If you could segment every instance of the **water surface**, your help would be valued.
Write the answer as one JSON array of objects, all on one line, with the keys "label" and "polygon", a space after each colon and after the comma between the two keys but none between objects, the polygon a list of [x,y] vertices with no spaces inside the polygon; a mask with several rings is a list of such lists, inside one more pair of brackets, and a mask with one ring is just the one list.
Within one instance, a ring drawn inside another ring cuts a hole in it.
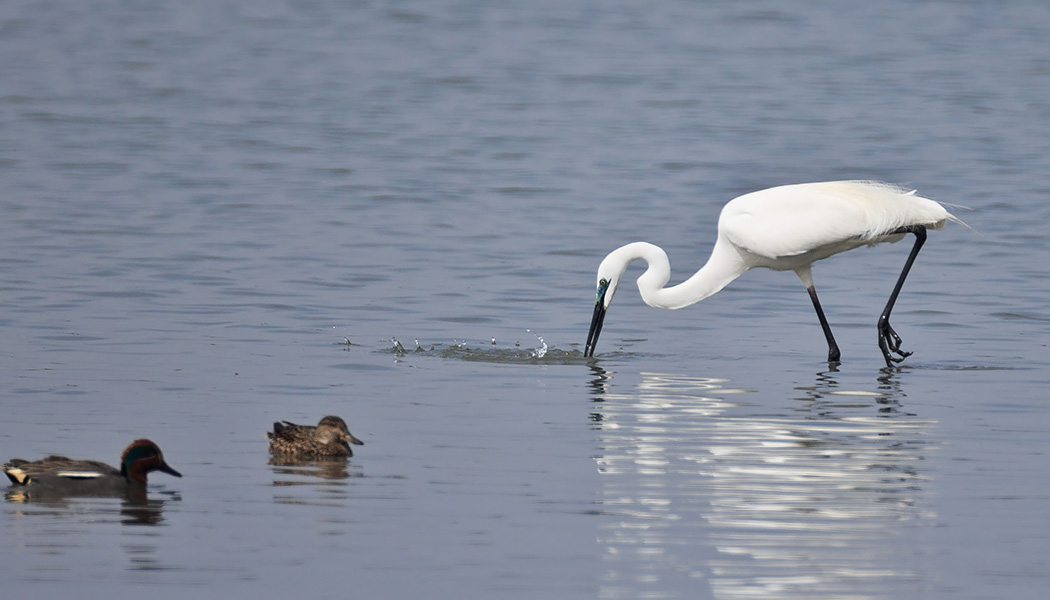
[{"label": "water surface", "polygon": [[[550,2],[254,3],[107,4],[6,2],[0,10],[0,353],[0,459],[57,453],[114,461],[132,438],[150,436],[184,478],[154,476],[146,499],[70,499],[40,503],[4,496],[0,566],[10,593],[182,596],[190,585],[238,597],[309,592],[318,597],[801,598],[1039,598],[1046,588],[1050,547],[1047,387],[1049,167],[1050,80],[1045,49],[1050,10],[1040,2],[989,4],[900,1],[887,4]],[[752,272],[698,306],[675,312],[651,310],[625,285],[608,317],[595,361],[581,358],[599,260],[617,245],[643,238],[667,249],[677,282],[701,265],[713,241],[719,206],[738,194],[778,184],[844,178],[891,180],[948,203],[969,224],[931,233],[894,312],[894,325],[912,355],[900,370],[884,370],[873,325],[908,251],[905,244],[852,252],[817,265],[813,275],[844,355],[832,370],[808,299],[792,273]],[[277,420],[311,422],[334,412],[367,444],[342,465],[291,465],[270,463],[263,433]]]}]

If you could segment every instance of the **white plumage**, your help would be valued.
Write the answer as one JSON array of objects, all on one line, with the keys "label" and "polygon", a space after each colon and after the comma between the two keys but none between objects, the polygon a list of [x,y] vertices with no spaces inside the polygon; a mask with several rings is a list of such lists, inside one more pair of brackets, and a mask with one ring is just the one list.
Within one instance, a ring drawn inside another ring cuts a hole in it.
[{"label": "white plumage", "polygon": [[648,268],[637,281],[642,298],[648,305],[659,308],[676,309],[691,305],[716,293],[745,272],[756,267],[795,271],[809,292],[829,345],[829,361],[838,361],[840,354],[817,298],[811,275],[812,262],[861,246],[898,241],[910,232],[916,236],[916,242],[878,323],[880,347],[888,366],[911,354],[900,350],[900,339],[889,325],[888,318],[907,273],[926,237],[926,229],[940,229],[948,220],[960,222],[940,204],[910,191],[885,183],[861,181],[837,181],[780,186],[739,196],[723,206],[718,223],[718,236],[708,262],[690,278],[673,287],[664,287],[670,278],[670,265],[665,252],[657,246],[644,242],[636,242],[616,249],[603,260],[598,270],[598,290],[595,309],[584,355],[592,355],[607,310],[629,264],[637,259],[647,261]]}]

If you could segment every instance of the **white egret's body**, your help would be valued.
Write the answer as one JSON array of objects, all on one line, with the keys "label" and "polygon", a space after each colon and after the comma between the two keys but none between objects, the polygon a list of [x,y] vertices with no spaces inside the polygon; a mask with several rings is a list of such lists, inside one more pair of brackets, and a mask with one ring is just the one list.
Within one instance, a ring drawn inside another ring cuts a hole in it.
[{"label": "white egret's body", "polygon": [[[817,299],[811,273],[812,262],[861,246],[897,241],[909,233],[916,234],[916,243],[879,323],[880,345],[888,364],[909,355],[899,350],[900,340],[889,326],[888,317],[908,271],[926,236],[926,230],[940,228],[949,220],[959,221],[938,203],[888,184],[857,181],[840,181],[780,186],[743,195],[725,204],[719,219],[717,240],[707,263],[690,278],[675,286],[665,287],[670,278],[670,266],[666,253],[657,246],[643,242],[632,243],[615,250],[604,259],[598,269],[598,297],[585,355],[591,355],[606,311],[628,265],[638,259],[648,262],[648,268],[637,281],[642,298],[648,305],[659,308],[676,309],[691,305],[715,294],[746,271],[758,267],[795,272],[809,291],[829,344],[829,360],[838,361],[839,352]],[[890,357],[890,351],[900,354],[900,358]]]}]

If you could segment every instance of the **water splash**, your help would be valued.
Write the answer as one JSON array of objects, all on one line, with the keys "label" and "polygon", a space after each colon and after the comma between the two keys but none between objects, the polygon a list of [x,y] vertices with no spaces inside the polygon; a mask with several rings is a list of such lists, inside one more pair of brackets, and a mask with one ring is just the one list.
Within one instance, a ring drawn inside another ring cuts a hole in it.
[{"label": "water splash", "polygon": [[396,362],[402,362],[413,357],[434,357],[467,361],[500,364],[527,364],[562,365],[589,364],[593,359],[583,357],[581,350],[576,348],[562,349],[548,343],[543,337],[530,329],[524,330],[536,338],[536,342],[532,344],[518,340],[502,344],[492,336],[478,340],[454,339],[448,343],[426,343],[418,339],[414,339],[414,348],[408,348],[395,337],[386,338],[389,342],[383,351],[395,355]]},{"label": "water splash", "polygon": [[533,334],[537,339],[540,343],[540,347],[535,349],[533,352],[533,358],[541,359],[547,354],[548,348],[547,344],[541,336],[533,332],[530,329],[526,329],[526,331]]},{"label": "water splash", "polygon": [[[517,340],[500,344],[493,335],[475,340],[456,338],[447,343],[423,343],[418,338],[414,339],[414,347],[410,350],[395,337],[387,338],[390,343],[381,351],[395,355],[395,362],[402,363],[415,357],[431,357],[498,364],[580,365],[592,365],[596,359],[584,357],[581,349],[575,343],[566,349],[559,348],[556,344],[548,344],[544,337],[529,329],[523,330],[537,339],[534,344]],[[636,353],[626,352],[622,350],[603,353],[602,360],[620,359],[637,355]],[[360,342],[354,342],[353,347],[360,347]],[[344,337],[340,344],[346,349]]]}]

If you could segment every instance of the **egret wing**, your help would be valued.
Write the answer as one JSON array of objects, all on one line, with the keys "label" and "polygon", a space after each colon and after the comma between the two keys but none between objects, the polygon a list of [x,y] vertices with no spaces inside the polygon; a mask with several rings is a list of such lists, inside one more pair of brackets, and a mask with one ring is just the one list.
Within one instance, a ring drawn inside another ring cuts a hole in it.
[{"label": "egret wing", "polygon": [[855,201],[846,192],[850,189],[820,184],[802,184],[768,189],[738,197],[725,206],[719,220],[719,231],[733,244],[751,253],[771,259],[794,256],[864,238],[870,233],[867,215],[862,205]]}]

